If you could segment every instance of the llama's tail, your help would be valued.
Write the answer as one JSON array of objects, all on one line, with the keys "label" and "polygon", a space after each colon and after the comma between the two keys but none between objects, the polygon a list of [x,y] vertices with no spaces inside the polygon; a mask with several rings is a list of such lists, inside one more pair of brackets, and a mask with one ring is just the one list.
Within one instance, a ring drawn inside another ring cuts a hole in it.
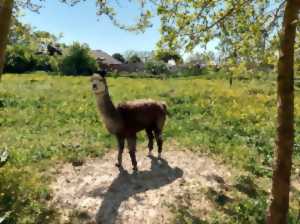
[{"label": "llama's tail", "polygon": [[166,102],[162,102],[162,105],[164,110],[166,114],[166,115],[171,116],[171,115],[168,110],[167,107],[167,106]]}]

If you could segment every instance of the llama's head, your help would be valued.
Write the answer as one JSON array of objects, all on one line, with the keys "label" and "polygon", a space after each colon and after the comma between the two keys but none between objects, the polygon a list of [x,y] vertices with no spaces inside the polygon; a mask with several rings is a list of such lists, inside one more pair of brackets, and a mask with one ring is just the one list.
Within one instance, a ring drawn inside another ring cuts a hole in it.
[{"label": "llama's head", "polygon": [[94,74],[91,76],[91,80],[92,90],[94,93],[94,94],[99,95],[105,93],[107,90],[107,86],[106,81],[104,77],[98,74]]}]

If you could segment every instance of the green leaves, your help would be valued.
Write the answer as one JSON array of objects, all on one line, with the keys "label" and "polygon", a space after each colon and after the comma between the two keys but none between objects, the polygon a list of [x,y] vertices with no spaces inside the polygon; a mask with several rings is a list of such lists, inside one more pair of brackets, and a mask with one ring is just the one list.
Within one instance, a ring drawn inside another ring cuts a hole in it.
[{"label": "green leaves", "polygon": [[90,74],[95,71],[96,71],[97,67],[97,65],[96,61],[90,54],[90,50],[88,46],[84,44],[77,43],[75,42],[68,50],[68,51],[63,57],[61,61],[60,68],[61,72],[66,75],[75,75]]},{"label": "green leaves", "polygon": [[154,58],[160,61],[162,61],[166,63],[170,60],[174,60],[177,64],[178,63],[182,62],[183,59],[182,59],[180,54],[174,50],[162,49],[160,49],[156,50]]},{"label": "green leaves", "polygon": [[[274,53],[274,42],[277,42],[278,25],[281,21],[283,6],[283,1],[277,0],[240,0],[236,1],[230,0],[223,1],[215,0],[185,1],[163,0],[156,10],[161,19],[161,38],[157,46],[166,46],[175,48],[185,49],[188,53],[197,47],[205,47],[210,41],[219,40],[218,49],[220,53],[221,63],[225,64],[233,69],[242,62],[249,72],[255,68],[260,69],[260,66],[270,63],[274,63],[275,54]],[[234,62],[229,62],[228,58],[234,59]]]}]

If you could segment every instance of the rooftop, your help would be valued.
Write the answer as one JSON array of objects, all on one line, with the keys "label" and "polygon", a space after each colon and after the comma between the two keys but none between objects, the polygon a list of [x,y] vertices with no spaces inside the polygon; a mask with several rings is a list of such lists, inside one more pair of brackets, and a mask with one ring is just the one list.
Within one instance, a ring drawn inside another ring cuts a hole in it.
[{"label": "rooftop", "polygon": [[111,65],[118,65],[123,63],[112,57],[112,56],[105,52],[101,50],[92,50],[92,51],[93,56],[97,59],[100,59],[104,64]]}]

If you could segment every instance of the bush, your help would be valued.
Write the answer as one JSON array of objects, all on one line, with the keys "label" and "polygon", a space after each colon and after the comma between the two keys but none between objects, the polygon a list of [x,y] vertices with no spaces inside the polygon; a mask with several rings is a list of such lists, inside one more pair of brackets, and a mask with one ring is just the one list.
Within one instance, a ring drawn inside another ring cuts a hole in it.
[{"label": "bush", "polygon": [[177,73],[178,75],[185,76],[194,76],[201,75],[205,73],[205,67],[201,66],[203,65],[197,64],[191,64],[183,66],[179,68],[178,67]]},{"label": "bush", "polygon": [[74,43],[69,49],[66,55],[63,57],[59,67],[61,72],[66,75],[75,75],[90,74],[97,70],[97,64],[95,59],[90,55],[90,51],[89,47],[85,44]]},{"label": "bush", "polygon": [[15,73],[22,73],[30,71],[58,71],[58,57],[46,55],[44,54],[37,55],[35,50],[33,47],[22,45],[9,45],[6,52],[5,61],[4,71],[6,72]]},{"label": "bush", "polygon": [[15,45],[11,46],[11,45],[7,47],[5,59],[5,63],[4,70],[5,72],[18,73],[24,73],[24,72],[33,70],[34,64],[34,60],[33,56],[34,54],[33,50],[28,47],[24,45]]},{"label": "bush", "polygon": [[32,56],[32,67],[31,69],[35,71],[37,70],[40,71],[52,71],[51,64],[50,62],[51,58],[49,55],[36,55]]},{"label": "bush", "polygon": [[32,171],[32,169],[26,168],[20,168],[20,169],[7,166],[8,167],[1,168],[0,177],[0,199],[0,222],[4,224],[10,224],[17,223],[21,224],[32,223],[58,223],[58,221],[54,218],[58,216],[53,209],[47,206],[47,202],[51,197],[50,193],[42,184],[42,180],[38,178]]},{"label": "bush", "polygon": [[58,72],[60,71],[59,66],[59,62],[60,62],[59,58],[61,57],[56,57],[52,56],[49,61],[50,67],[52,72]]},{"label": "bush", "polygon": [[128,63],[141,63],[142,61],[140,57],[137,55],[136,54],[132,55],[129,59],[128,57]]},{"label": "bush", "polygon": [[168,71],[168,69],[165,63],[158,61],[149,61],[145,63],[145,68],[146,72],[150,73],[154,75],[158,75],[163,73],[167,73]]}]

